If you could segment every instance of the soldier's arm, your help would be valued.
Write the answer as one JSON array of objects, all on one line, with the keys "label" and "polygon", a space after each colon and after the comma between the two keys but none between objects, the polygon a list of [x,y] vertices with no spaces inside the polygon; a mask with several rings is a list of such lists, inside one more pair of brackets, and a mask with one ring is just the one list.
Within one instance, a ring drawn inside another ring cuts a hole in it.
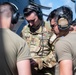
[{"label": "soldier's arm", "polygon": [[18,73],[20,73],[17,75],[31,75],[30,62],[29,60],[25,60],[17,62]]},{"label": "soldier's arm", "polygon": [[60,75],[73,75],[72,72],[72,60],[64,60],[60,61],[60,65],[59,63],[60,69]]}]

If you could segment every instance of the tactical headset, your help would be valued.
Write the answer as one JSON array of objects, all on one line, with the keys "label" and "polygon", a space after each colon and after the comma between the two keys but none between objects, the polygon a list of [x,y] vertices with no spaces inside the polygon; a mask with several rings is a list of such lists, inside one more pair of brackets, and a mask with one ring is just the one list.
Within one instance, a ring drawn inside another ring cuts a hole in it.
[{"label": "tactical headset", "polygon": [[72,22],[73,17],[73,13],[71,9],[69,7],[65,6],[62,6],[58,8],[53,10],[49,15],[47,19],[47,20],[51,20],[50,21],[54,18],[56,19],[56,23],[57,23],[59,29],[61,30],[65,30],[69,28],[70,26],[71,21]]},{"label": "tactical headset", "polygon": [[13,9],[13,13],[11,22],[12,24],[16,24],[18,21],[19,17],[19,13],[18,8],[15,4],[11,3],[10,3]]},{"label": "tactical headset", "polygon": [[17,23],[19,18],[19,14],[18,7],[14,4],[10,2],[5,2],[3,3],[2,4],[2,5],[6,5],[4,4],[10,5],[12,9],[12,14],[13,12],[11,22],[12,24],[16,24]]},{"label": "tactical headset", "polygon": [[31,12],[35,11],[37,14],[39,19],[42,20],[43,18],[42,12],[40,8],[31,4],[29,5],[26,7],[25,7],[23,11],[24,15],[25,16],[29,15]]},{"label": "tactical headset", "polygon": [[71,9],[69,7],[65,6],[62,6],[56,10],[56,19],[58,27],[60,30],[65,30],[69,28],[73,18],[73,13]]}]

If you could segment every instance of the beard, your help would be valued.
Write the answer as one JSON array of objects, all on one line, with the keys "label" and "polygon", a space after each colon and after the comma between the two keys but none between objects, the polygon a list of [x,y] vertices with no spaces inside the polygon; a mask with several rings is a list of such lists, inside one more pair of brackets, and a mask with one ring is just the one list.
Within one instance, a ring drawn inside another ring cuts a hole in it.
[{"label": "beard", "polygon": [[34,25],[30,26],[29,24],[30,31],[33,32],[37,31],[40,27],[40,25]]}]

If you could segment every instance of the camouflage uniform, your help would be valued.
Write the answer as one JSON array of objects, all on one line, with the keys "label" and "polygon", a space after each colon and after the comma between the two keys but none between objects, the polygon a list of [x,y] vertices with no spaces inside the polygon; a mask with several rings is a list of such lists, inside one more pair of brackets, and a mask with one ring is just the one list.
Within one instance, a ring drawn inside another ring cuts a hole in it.
[{"label": "camouflage uniform", "polygon": [[53,74],[54,70],[54,66],[56,65],[56,61],[54,55],[54,51],[51,50],[51,44],[50,43],[57,37],[55,35],[51,30],[49,23],[45,22],[43,22],[43,26],[42,24],[39,29],[34,33],[31,32],[28,25],[25,26],[22,31],[22,36],[27,42],[30,48],[32,59],[31,58],[31,63],[33,67],[32,69],[34,69],[31,71],[35,73],[32,75],[36,75],[34,74],[39,75],[55,75]]}]

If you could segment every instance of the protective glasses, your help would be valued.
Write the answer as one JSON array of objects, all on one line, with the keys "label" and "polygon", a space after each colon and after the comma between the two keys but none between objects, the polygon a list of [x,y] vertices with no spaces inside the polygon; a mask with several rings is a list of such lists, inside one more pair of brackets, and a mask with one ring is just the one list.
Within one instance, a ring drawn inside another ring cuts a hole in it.
[{"label": "protective glasses", "polygon": [[54,24],[52,25],[50,25],[52,29],[56,26],[58,25]]}]

